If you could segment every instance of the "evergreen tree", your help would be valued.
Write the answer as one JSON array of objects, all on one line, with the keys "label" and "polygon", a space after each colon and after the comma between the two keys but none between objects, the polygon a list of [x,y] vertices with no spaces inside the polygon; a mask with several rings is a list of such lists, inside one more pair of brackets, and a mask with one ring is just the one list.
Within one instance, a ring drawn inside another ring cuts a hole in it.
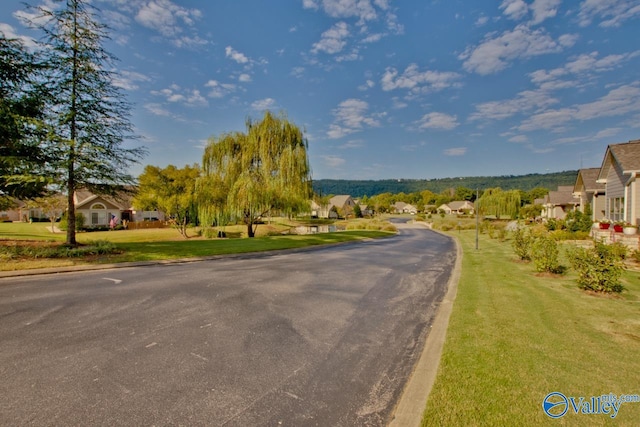
[{"label": "evergreen tree", "polygon": [[27,51],[19,40],[6,38],[0,31],[0,207],[7,207],[13,197],[21,199],[28,199],[43,195],[47,182],[44,172],[45,157],[39,145],[43,107],[38,89],[37,78],[40,67],[33,56]]},{"label": "evergreen tree", "polygon": [[145,152],[143,148],[124,148],[125,140],[133,138],[130,118],[130,107],[119,88],[114,85],[114,65],[116,58],[106,51],[103,46],[108,37],[108,28],[96,19],[95,10],[87,0],[63,0],[59,8],[49,9],[42,7],[35,7],[38,17],[32,21],[32,26],[43,31],[45,36],[41,46],[41,53],[47,66],[46,93],[48,135],[44,148],[49,156],[53,180],[67,192],[67,208],[68,226],[66,244],[76,246],[74,192],[81,188],[86,188],[97,194],[114,194],[124,185],[134,183],[134,178],[125,172],[130,164],[139,160]]}]

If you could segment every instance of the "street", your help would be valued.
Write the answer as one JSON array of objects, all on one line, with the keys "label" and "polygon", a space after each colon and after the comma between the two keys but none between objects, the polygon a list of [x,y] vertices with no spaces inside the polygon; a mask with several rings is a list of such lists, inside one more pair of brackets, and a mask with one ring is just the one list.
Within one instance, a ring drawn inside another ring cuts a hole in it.
[{"label": "street", "polygon": [[419,226],[401,225],[399,234],[392,238],[279,254],[250,255],[211,261],[0,279],[0,425],[111,425],[323,426],[386,425],[421,351],[456,258],[452,240]]}]

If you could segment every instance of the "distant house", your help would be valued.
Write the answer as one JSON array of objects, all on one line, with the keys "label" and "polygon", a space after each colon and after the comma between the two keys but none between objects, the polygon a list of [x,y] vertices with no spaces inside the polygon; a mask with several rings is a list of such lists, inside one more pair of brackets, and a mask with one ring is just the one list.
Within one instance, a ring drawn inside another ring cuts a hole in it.
[{"label": "distant house", "polygon": [[579,202],[578,209],[584,213],[588,204],[590,207],[593,221],[597,221],[605,217],[606,209],[605,184],[597,182],[600,172],[600,168],[579,169],[573,192],[574,196],[578,198]]},{"label": "distant house", "polygon": [[397,213],[402,214],[400,213],[409,214],[417,214],[418,210],[414,205],[408,204],[404,202],[395,202],[391,207],[394,212]]},{"label": "distant house", "polygon": [[458,214],[469,213],[473,214],[474,210],[474,204],[470,202],[465,200],[466,201],[455,201],[445,204],[440,205],[437,209],[438,211],[442,211],[448,214]]},{"label": "distant house", "polygon": [[640,174],[640,140],[633,140],[626,143],[608,145],[598,176],[597,182],[605,185],[605,216],[614,221],[625,221],[635,225],[640,224],[640,188],[637,179]]},{"label": "distant house", "polygon": [[31,220],[42,220],[47,218],[41,209],[35,206],[31,206],[27,203],[21,200],[13,199],[13,206],[6,210],[0,211],[0,222],[27,222]]},{"label": "distant house", "polygon": [[536,202],[541,201],[543,208],[541,215],[542,219],[564,219],[569,211],[575,210],[580,203],[580,200],[574,196],[574,186],[559,186],[557,191],[551,191],[541,200],[537,200]]},{"label": "distant house", "polygon": [[359,204],[360,210],[362,215],[366,217],[367,216],[373,216],[375,212],[371,206],[366,204]]},{"label": "distant house", "polygon": [[318,218],[338,218],[341,213],[345,217],[351,214],[356,203],[349,195],[338,195],[331,198],[328,204],[324,205],[319,204],[315,201],[311,201],[311,215]]}]

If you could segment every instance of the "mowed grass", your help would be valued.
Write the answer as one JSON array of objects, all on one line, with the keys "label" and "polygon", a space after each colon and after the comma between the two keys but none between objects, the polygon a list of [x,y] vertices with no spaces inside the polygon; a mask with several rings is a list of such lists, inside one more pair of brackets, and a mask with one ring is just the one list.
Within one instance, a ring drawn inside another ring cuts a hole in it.
[{"label": "mowed grass", "polygon": [[606,394],[640,394],[640,283],[638,271],[627,271],[622,281],[627,289],[621,296],[606,296],[590,294],[578,289],[573,272],[561,277],[538,275],[531,264],[518,261],[511,248],[510,241],[502,242],[481,236],[480,250],[475,251],[475,231],[451,232],[460,240],[464,252],[462,273],[436,381],[427,403],[422,426],[457,426],[620,425],[636,426],[640,424],[640,403],[623,403],[616,418],[612,420],[609,416],[574,414],[572,410],[560,419],[552,420],[542,411],[542,401],[548,393],[558,391],[568,396],[589,398]]},{"label": "mowed grass", "polygon": [[[213,239],[195,238],[185,239],[174,229],[127,230],[83,233],[77,233],[77,239],[79,243],[87,244],[96,240],[106,240],[114,243],[121,253],[76,259],[14,259],[0,263],[0,271],[40,268],[50,268],[97,263],[109,263],[147,261],[190,258],[289,249],[294,249],[325,244],[332,244],[374,238],[389,237],[395,233],[381,231],[359,230],[310,235],[266,235],[281,227],[264,224],[258,227],[258,237],[251,239]],[[52,233],[45,223],[0,223],[0,240],[32,240],[65,242],[65,233]],[[195,236],[195,229],[190,233]]]}]

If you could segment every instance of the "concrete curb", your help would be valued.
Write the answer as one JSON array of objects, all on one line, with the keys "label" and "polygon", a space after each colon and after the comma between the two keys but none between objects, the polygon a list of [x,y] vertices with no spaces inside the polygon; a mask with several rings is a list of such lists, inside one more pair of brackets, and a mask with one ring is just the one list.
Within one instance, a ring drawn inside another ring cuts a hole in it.
[{"label": "concrete curb", "polygon": [[456,261],[448,283],[448,290],[441,303],[429,333],[427,337],[420,357],[395,409],[389,427],[395,427],[420,426],[428,397],[435,382],[445,340],[449,321],[457,291],[458,283],[460,278],[463,254],[459,242],[454,236],[445,235],[453,239],[456,249]]}]

